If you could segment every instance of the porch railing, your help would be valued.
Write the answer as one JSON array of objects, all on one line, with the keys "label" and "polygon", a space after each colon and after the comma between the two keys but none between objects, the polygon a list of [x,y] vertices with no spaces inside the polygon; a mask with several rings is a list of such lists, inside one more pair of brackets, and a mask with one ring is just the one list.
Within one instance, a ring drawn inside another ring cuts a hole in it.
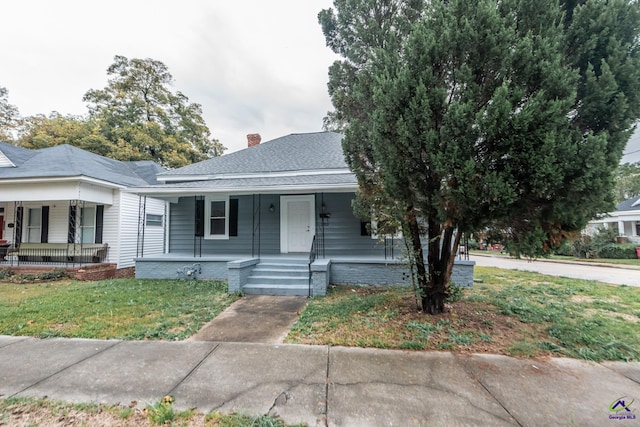
[{"label": "porch railing", "polygon": [[310,297],[312,293],[311,291],[312,285],[312,281],[311,266],[315,261],[317,257],[317,250],[318,250],[316,237],[314,234],[312,241],[311,247],[309,255],[308,269],[309,275],[308,296]]},{"label": "porch railing", "polygon": [[23,247],[28,244],[23,244],[20,248],[6,247],[0,247],[0,265],[4,265],[17,266],[21,264],[38,265],[76,265],[101,263],[108,259],[108,245],[82,245],[80,244],[60,245],[60,247],[47,247],[45,243],[38,247]]}]

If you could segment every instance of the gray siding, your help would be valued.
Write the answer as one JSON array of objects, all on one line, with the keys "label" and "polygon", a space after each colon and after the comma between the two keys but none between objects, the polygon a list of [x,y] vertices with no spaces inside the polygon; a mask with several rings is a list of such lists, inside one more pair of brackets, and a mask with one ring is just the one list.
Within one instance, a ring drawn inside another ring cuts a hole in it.
[{"label": "gray siding", "polygon": [[[318,237],[322,236],[324,228],[324,244],[326,256],[374,256],[383,258],[385,254],[384,244],[369,236],[361,236],[361,221],[354,214],[352,208],[352,201],[355,197],[355,193],[336,193],[328,194],[316,194],[316,213],[320,213],[323,200],[327,210],[331,215],[327,223],[323,228],[319,217],[316,228]],[[396,257],[400,253],[396,248]]]},{"label": "gray siding", "polygon": [[[177,204],[172,204],[170,211],[170,228],[169,253],[200,254],[198,247],[201,243],[201,255],[220,255],[241,254],[246,255],[252,253],[254,209],[259,213],[261,226],[256,232],[260,234],[260,254],[275,254],[280,253],[280,239],[279,196],[275,195],[264,195],[260,197],[260,207],[258,211],[258,196],[254,198],[250,195],[234,196],[229,197],[238,199],[238,236],[231,236],[227,239],[207,239],[194,236],[195,232],[195,197],[182,197]],[[269,213],[269,207],[273,202],[275,209],[274,213]],[[258,250],[256,237],[256,254]]]},{"label": "gray siding", "polygon": [[[170,214],[170,226],[169,253],[199,255],[201,243],[201,256],[214,255],[251,255],[254,229],[254,208],[257,212],[258,195],[254,197],[250,195],[236,196],[231,195],[230,198],[238,198],[238,236],[230,236],[228,240],[214,240],[195,237],[195,197],[181,197],[179,202],[171,205]],[[354,216],[351,203],[355,196],[355,193],[317,193],[316,198],[316,231],[318,240],[324,236],[325,255],[329,257],[343,255],[385,257],[384,244],[368,236],[361,236],[360,220]],[[255,229],[256,237],[253,255],[280,254],[280,195],[261,195],[260,200],[260,227]],[[324,228],[319,215],[323,201],[331,216]],[[273,204],[275,212],[269,212],[269,208]],[[394,254],[400,255],[397,247]]]}]

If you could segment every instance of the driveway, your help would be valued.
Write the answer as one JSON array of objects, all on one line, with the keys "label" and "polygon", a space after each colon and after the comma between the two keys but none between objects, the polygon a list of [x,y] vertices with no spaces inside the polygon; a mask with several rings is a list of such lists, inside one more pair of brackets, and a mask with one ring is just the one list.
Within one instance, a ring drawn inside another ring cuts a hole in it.
[{"label": "driveway", "polygon": [[470,260],[475,261],[477,266],[495,267],[499,268],[535,272],[549,275],[589,280],[594,280],[612,284],[634,286],[640,287],[640,268],[635,268],[635,266],[612,266],[601,264],[593,264],[585,262],[579,262],[548,260],[545,259],[541,260],[529,261],[525,259],[516,259],[507,257],[486,255],[474,255],[470,255]]}]

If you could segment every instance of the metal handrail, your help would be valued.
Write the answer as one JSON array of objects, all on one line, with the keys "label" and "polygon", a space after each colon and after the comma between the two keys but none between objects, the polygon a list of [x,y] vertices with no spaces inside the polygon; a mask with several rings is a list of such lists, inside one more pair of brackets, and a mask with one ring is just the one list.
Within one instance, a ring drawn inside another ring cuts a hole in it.
[{"label": "metal handrail", "polygon": [[19,248],[3,246],[0,250],[0,265],[19,265],[23,264],[34,265],[72,265],[95,264],[103,263],[108,260],[109,244],[98,245],[89,245],[85,246],[80,243],[61,244],[60,247],[53,247],[58,244],[53,244],[48,248],[46,243],[41,247],[26,247],[22,244]]},{"label": "metal handrail", "polygon": [[310,298],[311,294],[312,280],[311,270],[311,266],[315,261],[317,257],[317,246],[316,235],[314,235],[312,241],[311,247],[309,255],[308,269],[309,275],[308,295]]}]

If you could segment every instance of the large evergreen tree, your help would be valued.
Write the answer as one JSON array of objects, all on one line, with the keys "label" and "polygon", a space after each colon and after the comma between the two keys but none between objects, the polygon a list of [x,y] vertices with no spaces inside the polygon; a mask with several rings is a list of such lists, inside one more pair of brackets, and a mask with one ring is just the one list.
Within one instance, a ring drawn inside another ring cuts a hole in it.
[{"label": "large evergreen tree", "polygon": [[344,58],[330,68],[329,90],[336,110],[329,119],[346,124],[344,146],[348,162],[358,177],[361,189],[357,203],[360,213],[392,217],[403,227],[419,289],[422,308],[429,313],[442,313],[448,293],[452,267],[461,234],[491,227],[502,230],[511,241],[509,248],[519,255],[540,256],[583,227],[590,218],[611,208],[612,174],[619,162],[633,122],[640,116],[638,31],[639,19],[638,4],[631,0],[592,0],[559,2],[555,0],[441,0],[429,1],[335,0],[335,10],[323,10],[319,16],[328,45]]}]

